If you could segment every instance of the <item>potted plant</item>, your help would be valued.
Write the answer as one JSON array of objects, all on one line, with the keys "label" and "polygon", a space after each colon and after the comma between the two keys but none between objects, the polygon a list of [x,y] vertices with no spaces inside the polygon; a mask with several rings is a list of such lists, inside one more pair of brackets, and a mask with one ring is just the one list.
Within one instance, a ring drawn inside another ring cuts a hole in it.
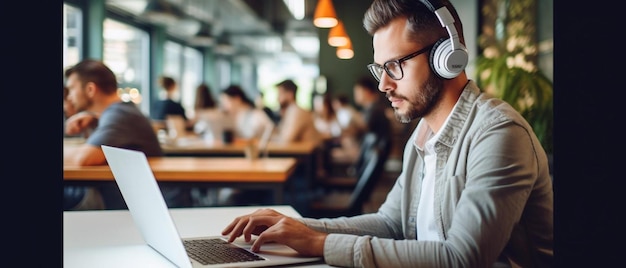
[{"label": "potted plant", "polygon": [[485,0],[482,8],[483,16],[483,32],[479,38],[479,44],[482,49],[482,54],[476,57],[476,80],[478,85],[487,92],[502,99],[510,104],[529,122],[547,154],[552,156],[553,98],[553,82],[537,68],[536,61],[538,50],[538,46],[534,37],[536,12],[533,11],[537,0]]}]

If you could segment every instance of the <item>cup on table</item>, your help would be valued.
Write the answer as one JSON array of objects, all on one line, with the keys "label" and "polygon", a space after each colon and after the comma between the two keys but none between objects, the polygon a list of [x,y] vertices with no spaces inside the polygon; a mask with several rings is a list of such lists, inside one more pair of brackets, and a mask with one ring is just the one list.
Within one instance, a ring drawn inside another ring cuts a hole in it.
[{"label": "cup on table", "polygon": [[224,129],[222,135],[222,140],[224,144],[232,144],[234,140],[234,134],[233,130],[228,129]]},{"label": "cup on table", "polygon": [[246,159],[253,161],[258,159],[259,157],[259,149],[258,144],[255,140],[251,139],[247,141],[246,144],[244,151]]}]

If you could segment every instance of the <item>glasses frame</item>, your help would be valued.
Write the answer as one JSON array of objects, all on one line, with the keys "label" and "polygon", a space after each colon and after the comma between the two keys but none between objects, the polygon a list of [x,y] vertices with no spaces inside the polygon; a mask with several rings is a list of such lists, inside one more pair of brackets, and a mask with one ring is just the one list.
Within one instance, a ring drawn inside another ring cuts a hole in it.
[{"label": "glasses frame", "polygon": [[[380,77],[382,77],[382,71],[380,76],[377,75],[377,70],[382,69],[387,73],[389,77],[396,81],[402,79],[404,75],[402,67],[402,63],[419,55],[429,51],[435,44],[434,43],[410,54],[403,57],[399,59],[390,60],[385,62],[382,66],[376,63],[372,63],[367,65],[367,67],[376,80],[380,83]],[[387,64],[395,63],[398,67],[400,71],[400,77],[396,77],[389,69]]]}]

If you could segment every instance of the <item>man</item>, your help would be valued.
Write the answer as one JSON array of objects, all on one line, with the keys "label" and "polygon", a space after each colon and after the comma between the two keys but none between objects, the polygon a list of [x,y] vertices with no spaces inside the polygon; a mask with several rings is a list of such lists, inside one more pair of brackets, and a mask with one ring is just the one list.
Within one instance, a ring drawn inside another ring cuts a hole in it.
[{"label": "man", "polygon": [[392,124],[386,114],[387,110],[390,109],[389,103],[385,99],[383,95],[377,90],[377,86],[375,81],[368,77],[362,77],[356,81],[353,88],[353,92],[355,103],[361,107],[362,114],[366,127],[365,132],[375,132],[379,138],[391,139]]},{"label": "man", "polygon": [[325,219],[293,219],[267,209],[238,217],[222,231],[231,241],[242,234],[248,241],[252,234],[259,235],[251,248],[257,252],[264,243],[272,241],[288,245],[304,255],[323,256],[326,263],[337,266],[394,267],[544,267],[553,265],[553,194],[546,155],[528,123],[507,103],[487,96],[465,75],[463,55],[454,55],[443,71],[440,64],[431,64],[430,58],[443,51],[428,49],[441,38],[453,37],[453,42],[463,42],[462,27],[456,11],[448,1],[443,1],[446,8],[440,9],[438,3],[402,0],[375,0],[364,16],[364,27],[373,36],[374,62],[369,68],[379,81],[379,90],[385,93],[399,120],[406,122],[418,118],[422,118],[405,147],[402,172],[378,212],[349,218]]},{"label": "man", "polygon": [[[66,70],[66,85],[69,90],[68,99],[80,113],[74,115],[67,119],[65,131],[69,134],[76,134],[84,131],[91,126],[96,126],[83,145],[64,148],[64,163],[86,166],[107,164],[101,145],[105,145],[141,151],[148,156],[159,156],[163,155],[159,142],[148,118],[131,102],[122,102],[117,93],[117,82],[114,73],[100,61],[87,59]],[[108,209],[125,207],[117,186],[99,188]],[[167,198],[172,199],[180,194],[178,190],[168,188],[163,190]],[[65,204],[65,209],[93,209],[89,207],[81,207],[81,203],[77,204]],[[67,189],[81,189],[74,187],[67,187],[65,192],[76,193]],[[94,193],[94,188],[88,188],[90,192]]]},{"label": "man", "polygon": [[332,162],[342,164],[348,163],[352,164],[361,165],[357,163],[360,152],[360,145],[362,140],[366,133],[375,133],[377,141],[384,140],[390,144],[392,141],[392,124],[386,112],[393,113],[388,102],[378,90],[376,81],[369,77],[361,77],[354,82],[353,89],[353,95],[355,103],[360,109],[360,120],[357,126],[357,131],[354,135],[354,142],[349,139],[344,139],[340,148],[334,148],[331,152]]},{"label": "man", "polygon": [[291,80],[288,79],[276,84],[278,91],[278,100],[280,107],[281,118],[277,130],[277,137],[278,141],[283,142],[320,141],[321,136],[315,128],[313,114],[297,105],[296,101],[297,85]]}]

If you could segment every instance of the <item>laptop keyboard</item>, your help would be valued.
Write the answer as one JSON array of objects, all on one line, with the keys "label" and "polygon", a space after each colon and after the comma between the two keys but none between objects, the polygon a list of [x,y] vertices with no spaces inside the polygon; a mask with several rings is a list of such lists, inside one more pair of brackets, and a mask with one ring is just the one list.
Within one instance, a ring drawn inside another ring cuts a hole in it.
[{"label": "laptop keyboard", "polygon": [[203,264],[203,265],[210,264],[215,264],[266,260],[262,257],[247,250],[238,247],[218,238],[213,238],[209,239],[189,240],[184,240],[183,243],[190,257]]}]

